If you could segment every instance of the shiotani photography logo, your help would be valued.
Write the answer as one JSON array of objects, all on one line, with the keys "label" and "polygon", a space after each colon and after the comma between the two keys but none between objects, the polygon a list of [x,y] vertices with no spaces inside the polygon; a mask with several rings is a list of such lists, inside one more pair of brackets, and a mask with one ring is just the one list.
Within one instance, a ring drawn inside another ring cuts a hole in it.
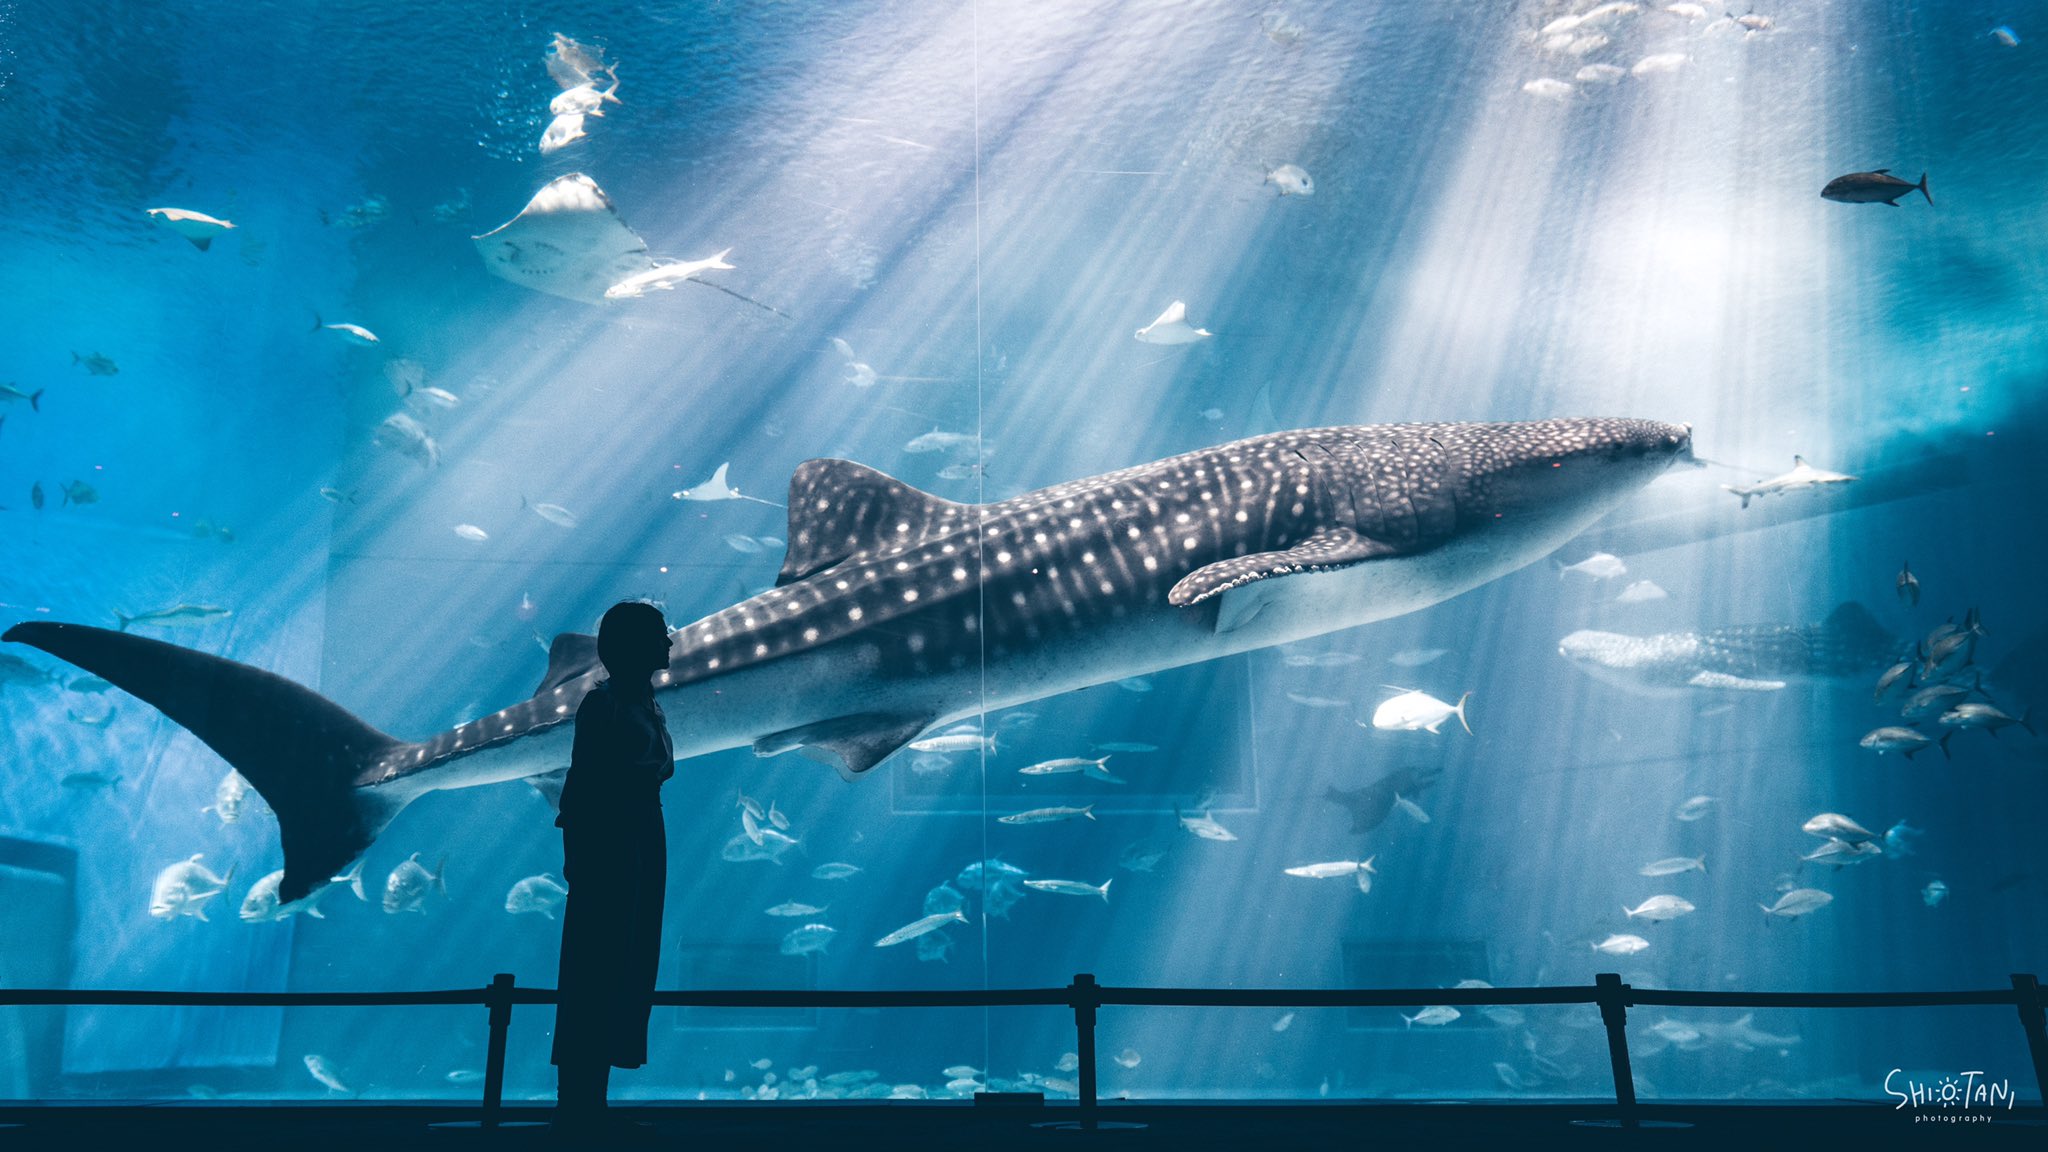
[{"label": "shiotani photography logo", "polygon": [[1896,1100],[1894,1111],[1912,1108],[1914,1123],[1989,1123],[1992,1113],[2001,1109],[2011,1111],[2015,1098],[2008,1079],[1989,1080],[1983,1070],[1969,1070],[1945,1074],[1930,1079],[1895,1068],[1888,1073],[1883,1086],[1886,1095]]}]

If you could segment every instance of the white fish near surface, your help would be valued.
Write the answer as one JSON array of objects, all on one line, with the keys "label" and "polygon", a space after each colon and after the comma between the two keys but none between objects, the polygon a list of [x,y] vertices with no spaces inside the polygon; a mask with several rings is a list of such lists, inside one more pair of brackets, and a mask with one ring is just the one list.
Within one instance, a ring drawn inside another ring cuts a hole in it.
[{"label": "white fish near surface", "polygon": [[1018,812],[998,818],[999,824],[1022,825],[1063,821],[1079,816],[1093,821],[1092,805],[1078,807],[1064,806],[1046,807]]},{"label": "white fish near surface", "polygon": [[814,906],[798,902],[786,902],[766,909],[766,915],[778,917],[805,917],[823,914],[828,908],[820,906]]},{"label": "white fish near surface", "polygon": [[1612,934],[1603,940],[1593,945],[1594,949],[1605,954],[1621,956],[1636,954],[1650,947],[1650,942],[1642,937],[1631,934]]},{"label": "white fish near surface", "polygon": [[1654,922],[1669,921],[1694,911],[1696,907],[1684,898],[1669,894],[1660,894],[1647,899],[1635,909],[1623,908],[1629,918],[1641,918]]},{"label": "white fish near surface", "polygon": [[875,947],[887,947],[899,944],[937,930],[952,922],[969,923],[968,918],[957,909],[950,912],[928,915],[887,934],[875,942]]},{"label": "white fish near surface", "polygon": [[1280,196],[1314,196],[1314,182],[1311,176],[1299,166],[1290,163],[1279,165],[1266,174],[1265,182],[1277,186]]},{"label": "white fish near surface", "polygon": [[1060,879],[1028,879],[1023,881],[1024,885],[1035,890],[1058,894],[1084,896],[1099,896],[1106,904],[1109,899],[1109,888],[1111,881],[1106,880],[1100,885],[1090,885],[1083,882]]},{"label": "white fish near surface", "polygon": [[566,901],[568,890],[560,880],[550,872],[522,878],[509,888],[504,910],[512,914],[539,914],[550,920],[556,919],[556,912]]},{"label": "white fish near surface", "polygon": [[1350,876],[1363,872],[1374,873],[1373,863],[1376,856],[1363,861],[1334,861],[1310,864],[1284,869],[1285,874],[1298,877],[1320,879]]},{"label": "white fish near surface", "polygon": [[216,237],[236,227],[232,222],[192,210],[167,207],[145,209],[152,220],[185,238],[201,251],[207,251]]},{"label": "white fish near surface", "polygon": [[321,1054],[306,1054],[303,1058],[303,1063],[314,1079],[330,1090],[346,1094],[354,1093],[341,1079],[333,1065]]},{"label": "white fish near surface", "polygon": [[1548,77],[1544,77],[1522,84],[1522,91],[1542,99],[1562,101],[1570,96],[1574,89],[1570,83]]},{"label": "white fish near surface", "polygon": [[600,91],[594,83],[584,83],[565,89],[550,100],[548,111],[551,116],[578,115],[603,117],[602,107],[605,102],[620,103],[614,94],[618,84],[615,78],[611,90]]},{"label": "white fish near surface", "polygon": [[804,924],[784,935],[780,947],[780,953],[784,955],[802,955],[824,952],[837,934],[836,930],[822,923]]},{"label": "white fish near surface", "polygon": [[1925,906],[1932,908],[1937,907],[1945,901],[1949,893],[1949,886],[1943,881],[1937,878],[1928,882],[1920,892]]},{"label": "white fish near surface", "polygon": [[1455,1007],[1443,1005],[1427,1006],[1413,1016],[1401,1015],[1405,1026],[1419,1025],[1433,1027],[1445,1026],[1460,1018],[1463,1014]]},{"label": "white fish near surface", "polygon": [[1667,4],[1662,11],[1689,21],[1705,19],[1709,13],[1701,4],[1687,2]]},{"label": "white fish near surface", "polygon": [[1680,803],[1674,810],[1673,816],[1681,822],[1695,822],[1710,814],[1716,802],[1715,797],[1704,795],[1696,795]]},{"label": "white fish near surface", "polygon": [[1797,888],[1786,892],[1772,905],[1758,905],[1766,914],[1787,918],[1794,918],[1808,914],[1832,902],[1834,897],[1826,892],[1809,888]]},{"label": "white fish near surface", "polygon": [[1575,74],[1574,79],[1581,84],[1592,84],[1611,85],[1616,83],[1627,73],[1624,69],[1610,64],[1596,63],[1581,67]]},{"label": "white fish near surface", "polygon": [[373,346],[380,343],[379,338],[371,331],[359,325],[348,323],[324,323],[316,312],[315,324],[312,329],[313,333],[325,330],[336,332],[350,342],[364,346]]},{"label": "white fish near surface", "polygon": [[442,857],[433,873],[419,863],[420,853],[415,852],[405,861],[400,863],[388,876],[384,891],[382,905],[385,913],[394,914],[410,911],[424,914],[426,896],[430,890],[439,890],[444,897],[448,894],[445,884],[446,856]]},{"label": "white fish near surface", "polygon": [[653,290],[671,290],[677,285],[706,271],[735,269],[725,260],[733,249],[727,248],[711,256],[697,260],[665,263],[628,277],[607,288],[604,294],[606,299],[638,298]]},{"label": "white fish near surface", "polygon": [[1856,476],[1816,468],[1807,463],[1802,456],[1795,455],[1793,470],[1748,486],[1722,485],[1722,489],[1740,497],[1742,508],[1747,508],[1751,500],[1763,496],[1848,483],[1857,480]]},{"label": "white fish near surface", "polygon": [[489,538],[488,533],[482,528],[472,524],[464,523],[452,526],[452,531],[459,537],[470,542],[486,542]]},{"label": "white fish near surface", "polygon": [[1651,580],[1631,582],[1616,598],[1616,603],[1631,604],[1647,603],[1669,598],[1668,592]]},{"label": "white fish near surface", "polygon": [[1673,857],[1658,860],[1643,866],[1638,874],[1647,877],[1662,877],[1692,871],[1705,872],[1703,857]]},{"label": "white fish near surface", "polygon": [[198,862],[204,857],[203,852],[164,868],[154,879],[148,913],[158,920],[170,921],[182,916],[191,916],[203,921],[207,920],[205,909],[207,902],[224,891],[232,881],[234,866],[230,867],[225,875],[217,875]]},{"label": "white fish near surface", "polygon": [[1186,323],[1186,308],[1183,301],[1176,300],[1151,323],[1135,331],[1135,337],[1138,341],[1151,344],[1170,346],[1190,344],[1209,337],[1214,334],[1204,329],[1192,327]]},{"label": "white fish near surface", "polygon": [[1413,731],[1422,730],[1439,735],[1441,724],[1454,715],[1468,733],[1472,733],[1465,709],[1472,693],[1466,692],[1454,706],[1418,690],[1404,690],[1378,705],[1371,719],[1370,727],[1381,730]]},{"label": "white fish near surface", "polygon": [[1630,73],[1639,78],[1662,74],[1670,74],[1679,71],[1691,58],[1685,53],[1661,53],[1644,57],[1631,67]]},{"label": "white fish near surface", "polygon": [[1834,812],[1823,812],[1811,818],[1802,825],[1802,831],[1812,835],[1837,839],[1852,843],[1876,839],[1876,835],[1849,817]]},{"label": "white fish near surface", "polygon": [[222,823],[234,823],[240,819],[249,789],[247,781],[237,772],[231,769],[218,783],[213,804],[201,809],[201,813],[214,812]]},{"label": "white fish near surface", "polygon": [[585,128],[585,114],[578,112],[569,112],[554,117],[544,130],[538,144],[538,150],[543,155],[548,155],[576,141],[588,137]]},{"label": "white fish near surface", "polygon": [[1176,807],[1176,816],[1182,827],[1198,838],[1221,842],[1237,841],[1238,837],[1217,822],[1206,812],[1200,816],[1187,816]]},{"label": "white fish near surface", "polygon": [[1620,558],[1606,552],[1596,552],[1585,559],[1570,565],[1559,564],[1559,576],[1561,580],[1567,575],[1576,573],[1601,581],[1616,579],[1628,573],[1626,565]]}]

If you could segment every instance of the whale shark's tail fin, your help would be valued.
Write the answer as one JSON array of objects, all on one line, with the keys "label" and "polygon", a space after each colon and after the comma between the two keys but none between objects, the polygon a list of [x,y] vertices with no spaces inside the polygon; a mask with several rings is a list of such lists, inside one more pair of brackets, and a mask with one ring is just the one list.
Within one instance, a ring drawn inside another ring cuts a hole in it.
[{"label": "whale shark's tail fin", "polygon": [[359,772],[400,744],[318,693],[261,669],[132,634],[67,623],[28,622],[9,628],[0,640],[28,644],[101,677],[149,703],[206,743],[254,786],[277,815],[287,865],[278,895],[281,903],[298,901],[351,864],[405,803],[354,785]]}]

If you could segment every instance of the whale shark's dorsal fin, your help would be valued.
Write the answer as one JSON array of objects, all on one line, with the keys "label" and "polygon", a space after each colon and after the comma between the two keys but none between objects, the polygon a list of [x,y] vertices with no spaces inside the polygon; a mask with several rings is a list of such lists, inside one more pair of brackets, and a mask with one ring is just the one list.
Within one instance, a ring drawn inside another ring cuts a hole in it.
[{"label": "whale shark's dorsal fin", "polygon": [[784,586],[834,566],[855,552],[915,540],[951,529],[967,507],[926,493],[870,467],[842,459],[822,458],[805,461],[794,471],[789,488],[788,547],[776,586]]},{"label": "whale shark's dorsal fin", "polygon": [[599,666],[597,638],[592,635],[569,632],[558,634],[550,645],[547,669],[544,678],[532,695],[539,696],[583,675]]}]

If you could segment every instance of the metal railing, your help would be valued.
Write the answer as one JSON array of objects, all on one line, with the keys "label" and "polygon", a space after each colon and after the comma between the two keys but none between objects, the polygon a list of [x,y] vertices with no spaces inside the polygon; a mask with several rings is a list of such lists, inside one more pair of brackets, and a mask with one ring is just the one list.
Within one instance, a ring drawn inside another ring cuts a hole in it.
[{"label": "metal railing", "polygon": [[[1098,1010],[1111,1006],[1327,1008],[1595,1004],[1600,1010],[1609,1050],[1617,1116],[1623,1124],[1636,1124],[1638,1109],[1626,1032],[1627,1009],[1640,1006],[1727,1008],[1883,1008],[2009,1005],[2016,1009],[2043,1102],[2048,1101],[2048,1000],[2034,974],[2012,974],[2010,988],[1978,991],[1853,993],[1723,992],[1636,989],[1611,973],[1598,974],[1593,985],[1512,988],[1303,990],[1299,989],[1228,990],[1104,986],[1084,972],[1063,988],[944,991],[657,991],[655,1005],[718,1008],[973,1008],[1027,1006],[1067,1007],[1073,1014],[1077,1034],[1079,1123],[1090,1129],[1099,1123],[1096,1036]],[[500,973],[485,988],[407,992],[217,992],[0,988],[0,1007],[88,1005],[189,1006],[336,1006],[485,1005],[488,1010],[488,1044],[480,1119],[486,1128],[501,1120],[505,1056],[513,1006],[556,1004],[556,990],[518,987],[512,974]]]}]

